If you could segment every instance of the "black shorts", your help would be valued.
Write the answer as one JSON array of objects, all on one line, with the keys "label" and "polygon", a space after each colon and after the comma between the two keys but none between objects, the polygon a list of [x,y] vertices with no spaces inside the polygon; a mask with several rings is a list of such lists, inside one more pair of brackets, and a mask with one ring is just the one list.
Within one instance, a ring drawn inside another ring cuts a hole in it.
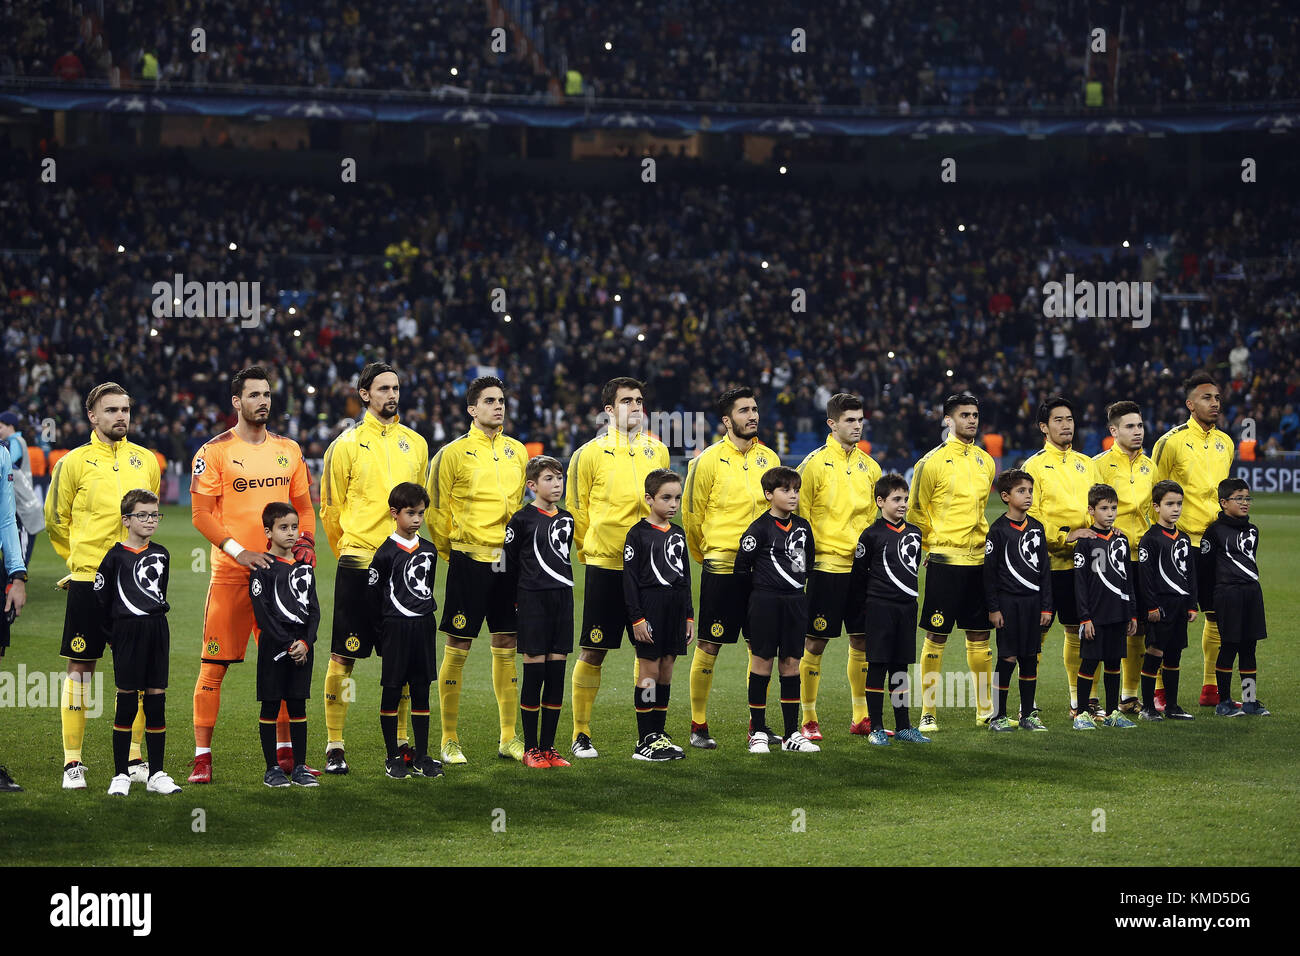
[{"label": "black shorts", "polygon": [[865,641],[867,662],[874,664],[908,664],[916,662],[917,620],[917,602],[867,601],[864,618],[866,625]]},{"label": "black shorts", "polygon": [[112,649],[115,688],[125,691],[143,691],[151,688],[166,689],[168,681],[170,646],[168,623],[163,615],[127,619],[122,617],[113,622]]},{"label": "black shorts", "polygon": [[666,656],[680,656],[685,654],[687,646],[686,630],[688,615],[687,591],[661,588],[641,591],[641,605],[647,622],[650,626],[652,642],[648,643],[632,642],[638,659],[657,660]]},{"label": "black shorts", "polygon": [[813,570],[809,576],[807,587],[807,596],[809,607],[809,619],[806,633],[809,638],[828,639],[840,636],[842,627],[846,630],[849,636],[859,636],[865,633],[863,594],[850,595],[849,585],[851,574]]},{"label": "black shorts", "polygon": [[1022,596],[1001,595],[999,601],[1004,619],[1004,626],[996,629],[997,657],[1002,658],[1013,657],[1019,659],[1033,657],[1041,653],[1043,632],[1040,624],[1042,605],[1040,595]]},{"label": "black shorts", "polygon": [[604,650],[621,648],[625,631],[629,630],[623,588],[623,571],[591,566],[585,568],[584,602],[579,644],[583,648]]},{"label": "black shorts", "polygon": [[1128,563],[1128,582],[1136,602],[1137,614],[1137,624],[1136,635],[1141,636],[1146,634],[1146,628],[1146,603],[1145,593],[1141,585],[1140,566],[1136,560]]},{"label": "black shorts", "polygon": [[369,592],[369,568],[346,567],[341,564],[336,568],[331,653],[354,660],[367,658],[371,655],[377,636],[377,612]]},{"label": "black shorts", "polygon": [[1145,634],[1145,647],[1158,649],[1165,653],[1173,650],[1184,649],[1188,646],[1188,626],[1186,609],[1180,608],[1166,620],[1158,622],[1147,622]]},{"label": "black shorts", "polygon": [[517,631],[516,590],[517,579],[492,563],[478,561],[463,552],[452,551],[448,564],[443,613],[439,630],[464,641],[477,637],[486,618],[489,633],[514,635]]},{"label": "black shorts", "polygon": [[71,660],[89,662],[101,659],[110,636],[108,629],[111,625],[95,597],[93,582],[73,581],[69,582],[60,655]]},{"label": "black shorts", "polygon": [[539,590],[518,589],[517,598],[517,615],[518,619],[517,648],[519,655],[540,656],[551,654],[568,654],[572,652],[574,623],[572,587],[562,587]]},{"label": "black shorts", "polygon": [[382,657],[381,686],[388,688],[399,688],[407,684],[431,684],[437,674],[437,637],[432,616],[425,618],[401,619],[385,618],[381,624],[380,651]]},{"label": "black shorts", "polygon": [[1217,621],[1221,642],[1235,644],[1267,639],[1267,632],[1262,591],[1259,586],[1237,586],[1229,585],[1217,587],[1214,592],[1213,603],[1217,613]]},{"label": "black shorts", "polygon": [[1054,620],[1059,620],[1063,626],[1077,627],[1080,622],[1076,599],[1074,569],[1070,568],[1065,570],[1051,570],[1050,576],[1054,609]]},{"label": "black shorts", "polygon": [[1095,635],[1092,640],[1080,639],[1080,660],[1103,661],[1123,660],[1127,655],[1127,622],[1102,625],[1094,625]]},{"label": "black shorts", "polygon": [[[730,572],[719,573],[702,570],[700,580],[700,597],[697,618],[698,637],[702,640],[718,644],[735,644],[740,638],[743,630],[745,638],[752,641],[752,635],[747,620],[750,606],[745,597],[750,583]],[[808,622],[805,618],[799,625],[801,635],[805,632]]]},{"label": "black shorts", "polygon": [[750,594],[745,632],[753,657],[765,659],[802,657],[804,648],[804,632],[807,622],[807,597],[803,591],[780,592],[756,589]]},{"label": "black shorts", "polygon": [[1197,550],[1195,554],[1195,560],[1194,565],[1198,580],[1198,588],[1199,608],[1207,619],[1212,622],[1216,621],[1214,606],[1214,557]]},{"label": "black shorts", "polygon": [[931,633],[946,635],[956,628],[966,631],[991,631],[985,602],[982,566],[954,565],[937,563],[932,558],[927,565],[924,600],[919,625]]},{"label": "black shorts", "polygon": [[270,640],[259,642],[256,675],[257,701],[304,700],[309,698],[314,662],[314,646],[309,646],[308,655],[301,665],[295,663],[287,653],[277,661],[275,657],[284,647],[278,647]]}]

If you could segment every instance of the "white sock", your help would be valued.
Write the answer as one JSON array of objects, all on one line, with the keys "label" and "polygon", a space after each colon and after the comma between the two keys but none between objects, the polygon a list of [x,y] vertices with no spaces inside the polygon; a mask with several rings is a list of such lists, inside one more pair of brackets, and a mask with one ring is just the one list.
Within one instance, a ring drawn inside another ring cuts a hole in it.
[{"label": "white sock", "polygon": [[196,757],[211,753],[211,747],[200,747],[196,746],[195,751]]},{"label": "white sock", "polygon": [[277,741],[277,749],[283,749],[292,747],[292,743],[283,741]]}]

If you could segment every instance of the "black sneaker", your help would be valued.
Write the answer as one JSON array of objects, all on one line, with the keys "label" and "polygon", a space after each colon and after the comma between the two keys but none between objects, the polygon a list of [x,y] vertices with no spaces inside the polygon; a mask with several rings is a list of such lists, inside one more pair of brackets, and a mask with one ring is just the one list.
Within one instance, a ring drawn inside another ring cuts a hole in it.
[{"label": "black sneaker", "polygon": [[1176,704],[1171,705],[1167,704],[1164,713],[1165,719],[1178,720],[1195,720],[1194,715],[1188,712]]},{"label": "black sneaker", "polygon": [[327,751],[327,760],[325,768],[326,773],[342,775],[349,773],[349,767],[345,759],[344,751],[341,747]]},{"label": "black sneaker", "polygon": [[291,783],[290,779],[278,765],[267,770],[264,776],[264,785],[274,788],[290,787]]},{"label": "black sneaker", "polygon": [[1153,707],[1149,708],[1143,707],[1139,713],[1139,719],[1143,721],[1160,721],[1164,719],[1166,715],[1162,714]]},{"label": "black sneaker", "polygon": [[23,788],[11,777],[6,767],[0,764],[0,792],[23,792]]},{"label": "black sneaker", "polygon": [[412,767],[415,761],[415,752],[408,742],[399,743],[398,750],[398,756],[402,758],[408,770]]},{"label": "black sneaker", "polygon": [[400,755],[385,761],[385,772],[388,777],[394,779],[404,779],[409,775],[403,759]]},{"label": "black sneaker", "polygon": [[304,787],[315,787],[319,786],[318,780],[308,769],[305,765],[299,764],[293,771],[290,780],[293,785]]},{"label": "black sneaker", "polygon": [[441,763],[430,756],[426,754],[425,756],[415,759],[411,766],[409,771],[412,775],[432,778],[443,776],[443,769]]}]

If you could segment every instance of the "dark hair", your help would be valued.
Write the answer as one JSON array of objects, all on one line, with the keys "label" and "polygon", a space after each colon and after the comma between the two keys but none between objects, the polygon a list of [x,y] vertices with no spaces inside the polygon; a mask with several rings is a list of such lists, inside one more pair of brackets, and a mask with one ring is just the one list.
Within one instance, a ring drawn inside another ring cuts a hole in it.
[{"label": "dark hair", "polygon": [[250,366],[238,372],[231,380],[231,397],[242,397],[242,391],[246,380],[265,380],[269,382],[269,374],[263,366]]},{"label": "dark hair", "polygon": [[389,494],[388,503],[390,508],[397,511],[401,511],[407,508],[415,508],[422,505],[427,508],[430,502],[429,496],[423,486],[413,482],[401,482],[395,486]]},{"label": "dark hair", "polygon": [[272,501],[265,506],[262,513],[262,523],[264,529],[272,528],[279,519],[291,514],[297,516],[297,511],[290,503],[282,501]]},{"label": "dark hair", "polygon": [[996,478],[994,487],[999,496],[1005,493],[1009,493],[1016,487],[1027,481],[1032,486],[1034,482],[1033,476],[1023,469],[1011,468],[1003,471]]},{"label": "dark hair", "polygon": [[98,400],[105,395],[116,394],[127,396],[129,402],[129,396],[127,392],[121,385],[110,381],[95,386],[88,394],[85,401],[85,408],[88,414],[93,410]]},{"label": "dark hair", "polygon": [[506,389],[504,381],[496,376],[487,375],[478,377],[471,382],[466,392],[466,406],[476,405],[483,391],[489,388],[495,387],[500,389],[504,396]]},{"label": "dark hair", "polygon": [[357,385],[358,391],[364,390],[369,391],[375,379],[381,374],[390,372],[396,375],[396,369],[390,364],[383,362],[372,362],[364,366],[359,376]]},{"label": "dark hair", "polygon": [[827,403],[826,408],[827,418],[836,421],[842,417],[845,411],[864,409],[863,401],[858,396],[848,393],[839,393],[832,396]]},{"label": "dark hair", "polygon": [[1224,479],[1218,484],[1217,491],[1218,500],[1222,501],[1232,496],[1233,493],[1240,491],[1250,491],[1248,483],[1240,478],[1230,477]]},{"label": "dark hair", "polygon": [[611,379],[602,387],[601,396],[601,408],[614,407],[619,389],[627,389],[641,391],[644,399],[645,383],[637,379],[625,376]]},{"label": "dark hair", "polygon": [[1188,398],[1199,386],[1208,384],[1218,387],[1217,379],[1208,371],[1203,370],[1192,373],[1183,383],[1184,393]]},{"label": "dark hair", "polygon": [[1076,411],[1071,401],[1059,394],[1050,396],[1040,404],[1037,415],[1037,424],[1044,425],[1049,422],[1052,411],[1058,407],[1065,407],[1069,409],[1072,417],[1076,416]]},{"label": "dark hair", "polygon": [[720,418],[730,417],[736,403],[743,398],[755,398],[755,394],[752,388],[741,386],[728,389],[719,396],[716,403],[716,410]]},{"label": "dark hair", "polygon": [[1162,501],[1165,495],[1172,493],[1184,495],[1182,487],[1177,483],[1169,479],[1165,479],[1154,484],[1152,490],[1152,504],[1158,506]]},{"label": "dark hair", "polygon": [[661,468],[650,471],[646,476],[644,486],[646,496],[655,497],[663,486],[670,483],[682,483],[681,476],[669,469]]},{"label": "dark hair", "polygon": [[909,490],[907,482],[900,474],[891,472],[883,475],[875,484],[873,490],[874,499],[887,499],[893,491],[900,489],[906,492]]},{"label": "dark hair", "polygon": [[1114,501],[1118,504],[1118,495],[1115,489],[1111,485],[1102,483],[1098,483],[1091,486],[1088,493],[1088,508],[1094,508],[1100,503],[1104,501]]},{"label": "dark hair", "polygon": [[128,515],[133,513],[136,504],[142,503],[147,504],[158,504],[159,497],[150,490],[138,487],[127,492],[121,500],[121,515]]},{"label": "dark hair", "polygon": [[525,474],[526,481],[537,481],[544,471],[555,471],[563,477],[564,473],[563,467],[557,459],[550,456],[540,455],[532,458],[527,462]]},{"label": "dark hair", "polygon": [[794,469],[783,465],[766,470],[761,477],[761,485],[764,492],[772,492],[779,489],[797,490],[801,488],[802,480],[800,474]]},{"label": "dark hair", "polygon": [[1117,425],[1120,419],[1129,414],[1142,414],[1138,404],[1132,401],[1125,400],[1113,403],[1106,408],[1107,422],[1112,425]]},{"label": "dark hair", "polygon": [[950,395],[945,400],[943,407],[943,415],[946,417],[951,415],[956,408],[967,405],[974,405],[978,411],[979,405],[979,400],[972,394],[968,392]]}]

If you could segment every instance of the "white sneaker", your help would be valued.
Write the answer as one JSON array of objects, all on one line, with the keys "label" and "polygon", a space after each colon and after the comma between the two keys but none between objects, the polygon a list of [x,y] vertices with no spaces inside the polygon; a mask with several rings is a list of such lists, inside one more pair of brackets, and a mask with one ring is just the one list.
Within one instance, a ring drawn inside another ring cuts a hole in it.
[{"label": "white sneaker", "polygon": [[71,790],[86,789],[87,786],[85,778],[85,765],[79,762],[74,762],[72,765],[65,768],[63,776],[62,788]]},{"label": "white sneaker", "polygon": [[142,783],[147,784],[150,776],[149,765],[146,761],[140,763],[128,765],[128,774],[132,783]]},{"label": "white sneaker", "polygon": [[782,745],[782,749],[787,751],[808,753],[815,752],[820,752],[820,747],[812,742],[800,731],[796,731],[785,739]]},{"label": "white sneaker", "polygon": [[768,744],[768,735],[761,733],[749,735],[748,750],[750,754],[766,754],[771,753]]},{"label": "white sneaker", "polygon": [[598,753],[592,744],[590,737],[584,733],[579,733],[571,746],[571,753],[575,758],[584,759],[598,758]]},{"label": "white sneaker", "polygon": [[131,780],[129,774],[117,774],[111,780],[107,793],[111,796],[127,796],[130,788]]},{"label": "white sneaker", "polygon": [[173,794],[180,793],[182,789],[175,782],[165,771],[158,771],[148,778],[146,788],[147,792],[166,794]]}]

